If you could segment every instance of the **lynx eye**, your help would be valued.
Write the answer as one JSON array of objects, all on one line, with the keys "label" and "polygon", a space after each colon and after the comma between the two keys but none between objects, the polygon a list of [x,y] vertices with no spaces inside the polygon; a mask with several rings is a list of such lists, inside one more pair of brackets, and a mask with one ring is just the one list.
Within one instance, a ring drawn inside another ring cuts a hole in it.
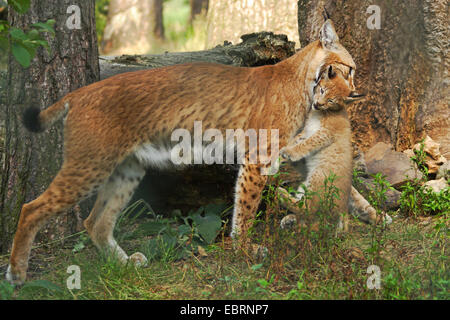
[{"label": "lynx eye", "polygon": [[325,91],[324,90],[321,86],[320,88],[320,93],[323,95]]}]

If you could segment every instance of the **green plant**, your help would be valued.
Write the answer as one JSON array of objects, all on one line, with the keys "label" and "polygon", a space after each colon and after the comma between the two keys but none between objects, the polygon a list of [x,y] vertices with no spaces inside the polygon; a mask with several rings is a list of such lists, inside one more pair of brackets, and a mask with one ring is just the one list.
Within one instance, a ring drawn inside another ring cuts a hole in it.
[{"label": "green plant", "polygon": [[[11,51],[15,59],[25,68],[29,67],[32,60],[36,54],[36,49],[42,46],[50,52],[50,47],[47,41],[44,37],[45,32],[46,33],[53,37],[55,33],[53,26],[55,24],[55,20],[51,19],[44,22],[35,23],[27,27],[25,31],[21,29],[13,27],[6,20],[0,20],[0,48],[8,52]],[[22,14],[26,13],[30,7],[30,0],[12,0],[7,2],[10,8],[14,9],[17,13]]]},{"label": "green plant", "polygon": [[[370,187],[370,191],[368,194],[368,200],[371,204],[377,211],[377,216],[382,216],[385,209],[385,203],[387,198],[386,194],[389,190],[393,190],[393,188],[384,175],[380,173],[372,175],[374,185]],[[385,241],[385,222],[382,223],[372,224],[370,230],[371,244],[367,251],[373,259],[377,259],[380,257],[380,253],[383,248]]]},{"label": "green plant", "polygon": [[36,295],[46,294],[50,295],[62,293],[63,289],[61,287],[50,281],[46,280],[36,280],[25,283],[24,285],[18,288],[4,280],[0,281],[0,300],[10,300],[14,298],[23,299],[30,295]]},{"label": "green plant", "polygon": [[[140,225],[136,231],[139,235],[154,236],[143,245],[143,250],[149,258],[154,260],[171,261],[186,257],[192,253],[197,253],[200,247],[206,247],[213,244],[222,227],[222,220],[221,215],[229,209],[224,205],[220,204],[219,205],[211,204],[191,212],[185,217],[179,215],[172,219],[163,219],[159,217],[155,219]],[[183,223],[178,224],[179,220]]]},{"label": "green plant", "polygon": [[106,25],[109,7],[110,0],[96,0],[95,3],[95,8],[96,26],[97,38],[99,45],[101,44],[103,39],[104,31]]},{"label": "green plant", "polygon": [[1,280],[3,281],[0,281],[0,300],[10,300],[13,298],[14,292],[14,286],[5,280]]},{"label": "green plant", "polygon": [[450,212],[450,187],[445,188],[438,193],[433,191],[432,189],[426,186],[422,185],[420,181],[414,180],[415,181],[407,182],[402,188],[402,192],[400,200],[400,208],[403,213],[409,216],[434,215],[442,213]]},{"label": "green plant", "polygon": [[428,176],[428,168],[426,164],[426,160],[427,156],[425,151],[424,150],[424,139],[423,139],[419,142],[419,146],[420,146],[418,150],[417,149],[413,149],[414,155],[411,159],[416,165],[417,163],[418,168],[423,174],[423,178],[425,181]]}]

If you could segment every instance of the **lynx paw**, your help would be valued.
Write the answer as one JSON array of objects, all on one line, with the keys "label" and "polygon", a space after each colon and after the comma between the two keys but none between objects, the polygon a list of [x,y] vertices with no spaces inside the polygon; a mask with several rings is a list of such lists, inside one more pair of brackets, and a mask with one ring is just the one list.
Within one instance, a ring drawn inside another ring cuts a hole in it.
[{"label": "lynx paw", "polygon": [[300,160],[299,158],[294,156],[294,155],[290,149],[285,147],[286,148],[282,148],[280,152],[281,157],[287,160],[294,162]]},{"label": "lynx paw", "polygon": [[296,215],[290,214],[286,216],[281,220],[280,225],[281,229],[292,229],[297,223]]},{"label": "lynx paw", "polygon": [[24,283],[26,275],[15,274],[12,270],[11,265],[8,265],[8,266],[5,277],[8,282],[13,285],[21,285]]},{"label": "lynx paw", "polygon": [[384,214],[383,218],[383,222],[384,221],[386,225],[390,225],[391,224],[393,220],[388,214]]},{"label": "lynx paw", "polygon": [[139,252],[137,252],[133,254],[127,259],[131,262],[137,267],[143,267],[147,266],[148,262],[148,260],[145,256],[145,255]]}]

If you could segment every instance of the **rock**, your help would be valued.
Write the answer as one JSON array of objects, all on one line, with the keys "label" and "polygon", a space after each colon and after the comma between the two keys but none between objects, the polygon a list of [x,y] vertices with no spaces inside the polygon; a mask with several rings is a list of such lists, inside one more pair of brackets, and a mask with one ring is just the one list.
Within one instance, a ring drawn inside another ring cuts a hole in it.
[{"label": "rock", "polygon": [[447,162],[446,158],[442,156],[439,157],[438,160],[435,160],[430,157],[427,156],[425,162],[428,168],[428,173],[433,174],[438,172],[440,167],[445,163]]},{"label": "rock", "polygon": [[392,145],[380,142],[367,151],[365,155],[367,168],[369,174],[381,173],[386,176],[386,180],[396,189],[408,181],[416,178],[421,179],[423,174],[418,170],[416,166],[405,153],[395,151],[392,149]]},{"label": "rock", "polygon": [[[424,151],[434,159],[436,160],[441,156],[440,149],[440,144],[436,142],[427,135],[423,142],[424,146]],[[416,143],[418,144],[414,145],[414,150],[420,150],[421,143]]]},{"label": "rock", "polygon": [[[400,207],[399,201],[402,193],[394,189],[390,189],[385,194],[386,198],[386,202],[382,205],[384,210],[394,211]],[[372,178],[368,178],[368,179],[360,177],[359,180],[361,183],[357,186],[363,194],[367,194],[373,192],[376,188]],[[389,225],[393,220],[389,217],[384,218]]]},{"label": "rock", "polygon": [[[447,160],[440,152],[440,144],[436,142],[427,135],[423,142],[424,146],[423,150],[427,156],[426,155],[425,163],[428,169],[428,173],[433,174],[438,172],[440,166],[447,162]],[[414,150],[420,150],[421,146],[421,143],[419,143],[414,146]]]},{"label": "rock", "polygon": [[393,145],[382,142],[379,142],[369,149],[366,153],[366,163],[371,160],[381,160],[386,152],[392,150],[393,150]]},{"label": "rock", "polygon": [[353,148],[353,168],[356,172],[357,171],[359,176],[368,177],[366,163],[364,154],[354,143]]},{"label": "rock", "polygon": [[415,155],[414,151],[411,149],[407,149],[402,152],[407,155],[409,158],[413,158]]},{"label": "rock", "polygon": [[430,187],[434,192],[438,193],[442,190],[448,187],[448,184],[445,178],[442,178],[438,180],[432,180],[428,181],[423,185]]},{"label": "rock", "polygon": [[442,165],[439,169],[436,176],[436,179],[445,178],[446,180],[450,180],[450,161],[448,161]]}]

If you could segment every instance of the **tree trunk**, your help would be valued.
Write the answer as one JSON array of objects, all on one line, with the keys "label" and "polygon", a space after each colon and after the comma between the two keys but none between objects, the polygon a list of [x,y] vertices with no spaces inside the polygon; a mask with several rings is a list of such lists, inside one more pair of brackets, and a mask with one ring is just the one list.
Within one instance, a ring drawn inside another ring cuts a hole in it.
[{"label": "tree trunk", "polygon": [[366,100],[351,106],[350,111],[355,140],[364,150],[379,141],[390,142],[399,150],[407,149],[427,134],[441,145],[441,152],[450,160],[450,138],[449,75],[450,65],[449,42],[450,37],[448,25],[449,13],[447,0],[423,0],[401,1],[380,0],[375,3],[381,10],[381,22],[380,29],[369,29],[368,25],[373,26],[374,11],[367,12],[370,5],[374,4],[372,0],[350,1],[321,0],[317,1],[299,0],[299,31],[302,45],[317,39],[318,30],[323,22],[322,9],[325,6],[335,24],[342,43],[348,50],[357,64],[356,81],[368,94]]},{"label": "tree trunk", "polygon": [[193,21],[194,21],[196,16],[200,14],[206,14],[207,10],[208,12],[209,0],[190,0],[190,18],[189,22],[192,26]]},{"label": "tree trunk", "polygon": [[153,32],[156,38],[160,40],[164,40],[165,38],[165,31],[163,21],[163,0],[155,0],[154,3],[154,11],[155,23],[154,30]]},{"label": "tree trunk", "polygon": [[[4,157],[2,165],[0,192],[0,252],[4,252],[8,249],[22,205],[38,196],[44,191],[60,168],[62,160],[62,123],[59,123],[45,133],[37,135],[28,133],[21,124],[21,116],[26,107],[37,106],[43,109],[51,105],[73,90],[99,80],[98,52],[95,25],[95,0],[42,0],[31,2],[31,9],[23,16],[10,11],[9,19],[12,26],[22,29],[31,24],[52,19],[56,20],[55,28],[56,37],[47,39],[51,48],[51,55],[44,49],[39,49],[36,57],[28,69],[23,69],[10,54],[9,59],[7,79],[7,102],[1,105],[1,116],[5,126]],[[68,6],[77,5],[80,9],[81,29],[69,29],[66,22],[74,13],[67,13]],[[69,232],[75,228],[74,224],[80,222],[73,215],[68,214],[56,219],[69,227]],[[60,224],[53,221],[45,232],[53,235]]]},{"label": "tree trunk", "polygon": [[164,32],[162,16],[162,0],[110,0],[108,19],[104,32],[104,36],[101,49],[103,54],[113,55],[122,54],[144,54],[150,52],[157,41],[164,38]]},{"label": "tree trunk", "polygon": [[207,48],[213,47],[226,41],[237,43],[242,34],[264,31],[270,31],[276,33],[286,34],[290,41],[295,41],[298,45],[297,14],[297,0],[237,0],[233,1],[219,0],[210,0],[208,12],[207,43]]}]

